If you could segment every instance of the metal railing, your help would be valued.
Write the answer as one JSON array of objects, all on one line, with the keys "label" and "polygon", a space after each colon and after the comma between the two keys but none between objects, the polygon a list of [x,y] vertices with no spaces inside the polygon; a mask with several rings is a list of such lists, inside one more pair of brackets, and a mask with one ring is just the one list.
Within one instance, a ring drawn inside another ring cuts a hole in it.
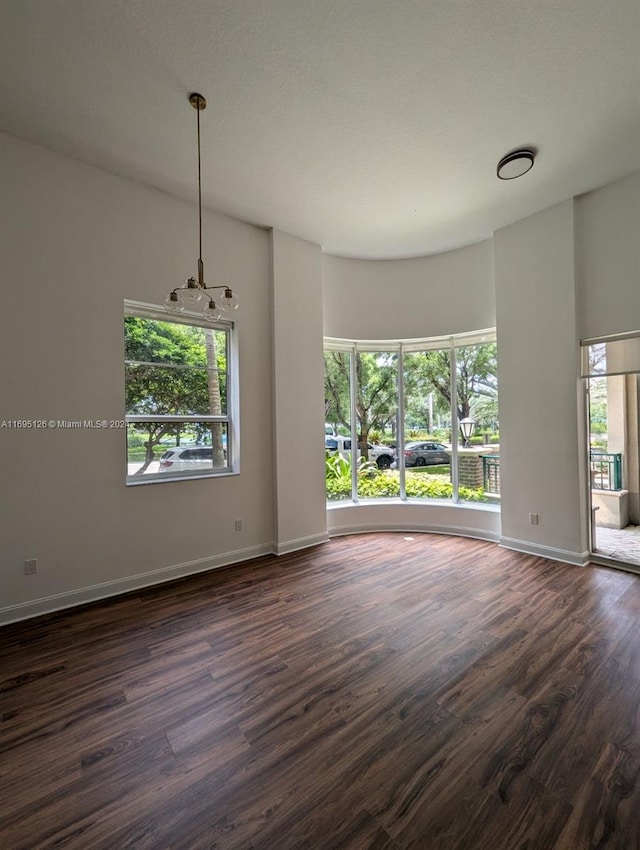
[{"label": "metal railing", "polygon": [[[622,489],[622,453],[605,453],[591,450],[591,483],[592,489],[618,491]],[[501,491],[500,483],[500,455],[482,455],[483,473],[483,488],[486,493],[499,495]]]},{"label": "metal railing", "polygon": [[607,453],[591,450],[590,455],[591,479],[591,485],[592,489],[612,491],[618,491],[622,489],[622,453]]},{"label": "metal railing", "polygon": [[500,495],[500,455],[482,455],[483,473],[483,488],[486,493]]}]

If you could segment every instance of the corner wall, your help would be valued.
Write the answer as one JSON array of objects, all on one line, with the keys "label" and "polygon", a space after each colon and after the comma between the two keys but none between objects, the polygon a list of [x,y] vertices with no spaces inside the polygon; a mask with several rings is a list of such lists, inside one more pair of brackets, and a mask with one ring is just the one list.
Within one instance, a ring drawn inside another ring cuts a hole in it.
[{"label": "corner wall", "polygon": [[636,174],[576,198],[576,269],[578,281],[578,331],[580,339],[585,339],[640,330],[640,174]]},{"label": "corner wall", "polygon": [[[569,200],[496,232],[494,237],[500,407],[502,542],[513,548],[581,564],[586,558],[585,498],[581,468],[584,450],[578,428],[579,369],[574,260],[574,232],[573,201]],[[530,525],[529,513],[538,514],[540,524]]]},{"label": "corner wall", "polygon": [[324,416],[324,381],[321,256],[319,246],[275,230],[271,234],[273,289],[273,330],[274,480],[275,548],[279,554],[328,540],[325,495],[325,459],[322,439]]}]

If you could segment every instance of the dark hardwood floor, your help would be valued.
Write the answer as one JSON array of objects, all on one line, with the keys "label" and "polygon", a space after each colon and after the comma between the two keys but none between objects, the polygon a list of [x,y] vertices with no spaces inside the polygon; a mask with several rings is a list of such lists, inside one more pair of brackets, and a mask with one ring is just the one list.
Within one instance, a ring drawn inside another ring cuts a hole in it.
[{"label": "dark hardwood floor", "polygon": [[0,629],[0,846],[5,850],[52,848],[122,850],[243,848],[247,850],[457,848],[464,850],[640,849],[640,578],[599,567],[578,568],[504,550],[491,543],[432,535],[375,534],[335,540],[315,549],[278,558],[269,557],[121,598]]}]

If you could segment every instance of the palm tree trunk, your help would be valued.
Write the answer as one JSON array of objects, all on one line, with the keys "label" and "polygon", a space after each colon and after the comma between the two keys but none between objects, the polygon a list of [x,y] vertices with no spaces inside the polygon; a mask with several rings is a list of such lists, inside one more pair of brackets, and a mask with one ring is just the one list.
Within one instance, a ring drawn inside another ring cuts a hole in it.
[{"label": "palm tree trunk", "polygon": [[[215,334],[214,329],[205,329],[206,342],[210,415],[222,415],[222,409]],[[225,466],[227,462],[225,458],[223,440],[223,431],[224,427],[222,423],[213,423],[211,427],[212,437],[212,451],[213,467]]]}]

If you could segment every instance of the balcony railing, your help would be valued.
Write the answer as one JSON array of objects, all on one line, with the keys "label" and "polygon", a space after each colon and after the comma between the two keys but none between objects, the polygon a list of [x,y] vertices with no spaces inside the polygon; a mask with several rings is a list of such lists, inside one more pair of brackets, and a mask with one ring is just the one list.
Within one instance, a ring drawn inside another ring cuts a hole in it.
[{"label": "balcony railing", "polygon": [[605,453],[591,450],[590,455],[591,477],[591,485],[592,489],[612,491],[618,491],[622,489],[622,453]]},{"label": "balcony railing", "polygon": [[[591,483],[592,489],[612,491],[618,491],[622,489],[622,453],[605,453],[591,450]],[[499,495],[501,491],[500,482],[500,455],[482,455],[483,473],[483,488],[485,493]]]},{"label": "balcony railing", "polygon": [[483,473],[483,488],[485,493],[499,495],[500,493],[500,455],[482,455]]}]

